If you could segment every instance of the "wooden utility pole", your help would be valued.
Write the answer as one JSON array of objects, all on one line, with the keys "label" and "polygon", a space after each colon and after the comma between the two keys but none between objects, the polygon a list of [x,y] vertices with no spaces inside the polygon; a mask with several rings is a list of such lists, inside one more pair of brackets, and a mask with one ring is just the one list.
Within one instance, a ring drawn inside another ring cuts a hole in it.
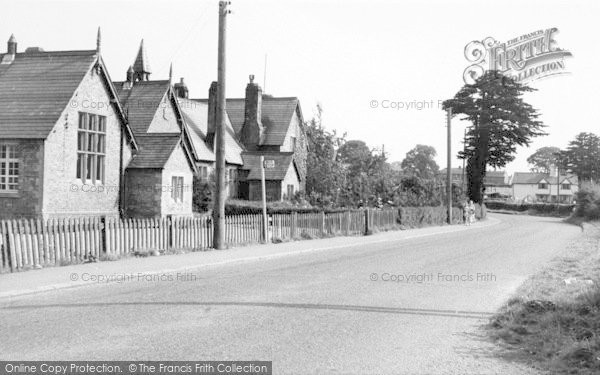
[{"label": "wooden utility pole", "polygon": [[226,22],[227,16],[230,12],[228,8],[230,1],[219,1],[218,58],[217,104],[216,123],[216,178],[214,202],[213,213],[213,247],[216,249],[225,249],[225,219],[226,181],[225,150],[225,140],[226,96]]},{"label": "wooden utility pole", "polygon": [[452,177],[451,169],[452,165],[451,142],[451,123],[452,109],[448,107],[447,112],[447,174],[446,178],[447,200],[448,224],[452,224],[452,182],[451,175]]}]

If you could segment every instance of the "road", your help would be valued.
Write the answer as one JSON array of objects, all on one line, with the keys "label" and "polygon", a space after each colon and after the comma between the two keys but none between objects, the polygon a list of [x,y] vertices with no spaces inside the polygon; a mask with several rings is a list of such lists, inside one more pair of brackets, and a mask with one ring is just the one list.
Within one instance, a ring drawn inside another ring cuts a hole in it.
[{"label": "road", "polygon": [[580,233],[580,229],[556,219],[513,215],[492,215],[500,224],[457,232],[395,241],[377,241],[377,235],[369,246],[350,244],[346,247],[250,262],[208,267],[172,280],[117,283],[49,292],[0,301],[0,360],[272,360],[274,373],[313,374],[376,374],[526,374],[535,372],[494,355],[494,345],[484,338],[481,326],[526,278],[559,253]]}]

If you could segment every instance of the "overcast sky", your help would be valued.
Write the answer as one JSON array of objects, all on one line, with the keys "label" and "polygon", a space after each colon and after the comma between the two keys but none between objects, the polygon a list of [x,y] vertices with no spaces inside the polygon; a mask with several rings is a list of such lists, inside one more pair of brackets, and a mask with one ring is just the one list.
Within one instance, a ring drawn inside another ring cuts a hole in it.
[{"label": "overcast sky", "polygon": [[[555,39],[559,47],[572,52],[573,57],[564,61],[570,74],[553,77],[531,83],[538,91],[525,98],[540,111],[549,135],[535,140],[529,148],[519,149],[516,161],[508,166],[508,172],[528,170],[526,158],[538,148],[551,145],[563,147],[581,131],[600,133],[597,115],[600,99],[596,22],[600,19],[599,1],[504,1],[500,2],[458,1],[248,1],[233,0],[227,29],[227,97],[243,97],[249,73],[263,86],[265,58],[268,54],[265,92],[277,96],[296,96],[300,98],[305,119],[312,118],[317,101],[324,107],[324,126],[347,134],[348,139],[362,139],[372,148],[384,145],[391,161],[402,160],[407,152],[417,144],[433,145],[438,152],[438,164],[445,167],[446,135],[444,115],[437,103],[452,96],[463,84],[462,74],[468,63],[463,55],[466,43],[491,36],[502,42],[537,30],[555,27],[560,30]],[[167,79],[171,61],[174,66],[174,80],[184,76],[193,98],[205,98],[211,81],[216,79],[218,1],[9,1],[3,0],[0,38],[8,39],[13,32],[22,51],[31,45],[50,50],[95,49],[97,26],[102,27],[102,53],[113,80],[123,80],[128,66],[133,63],[140,41],[144,37],[154,79]],[[374,101],[434,103],[423,109],[371,108]],[[465,122],[454,119],[453,124],[453,149],[460,149]]]}]

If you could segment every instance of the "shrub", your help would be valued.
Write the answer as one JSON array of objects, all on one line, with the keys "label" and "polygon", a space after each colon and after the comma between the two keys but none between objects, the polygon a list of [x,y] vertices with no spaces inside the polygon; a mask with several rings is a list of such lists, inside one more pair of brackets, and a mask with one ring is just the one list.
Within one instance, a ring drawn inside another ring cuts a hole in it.
[{"label": "shrub", "polygon": [[[341,208],[337,209],[327,209],[323,210],[322,208],[311,206],[305,203],[304,204],[286,201],[278,201],[274,202],[267,202],[267,214],[286,214],[294,212],[301,213],[315,213],[323,211],[328,212],[342,212],[346,210]],[[225,211],[226,215],[247,214],[258,214],[262,213],[262,202],[258,201],[250,201],[234,199],[231,199],[226,202]]]},{"label": "shrub", "polygon": [[600,185],[595,183],[582,183],[581,189],[576,194],[577,208],[576,206],[575,216],[581,217],[587,220],[596,220],[600,219]]},{"label": "shrub", "polygon": [[214,182],[212,178],[207,181],[195,176],[193,183],[193,212],[206,212],[212,209],[213,204],[212,197],[212,192],[214,188]]}]

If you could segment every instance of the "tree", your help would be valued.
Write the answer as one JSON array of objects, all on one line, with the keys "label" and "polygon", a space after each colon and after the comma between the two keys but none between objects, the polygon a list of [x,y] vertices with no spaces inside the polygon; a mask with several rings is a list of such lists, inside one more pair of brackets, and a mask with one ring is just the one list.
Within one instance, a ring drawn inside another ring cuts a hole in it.
[{"label": "tree", "polygon": [[531,171],[538,173],[549,173],[551,168],[557,166],[559,156],[560,148],[552,146],[540,148],[534,153],[528,157],[527,162],[532,165]]},{"label": "tree", "polygon": [[418,177],[422,179],[431,179],[435,178],[439,170],[439,167],[435,161],[435,158],[437,154],[435,148],[431,146],[423,145],[419,144],[407,153],[405,159],[402,161],[401,166],[406,175]]},{"label": "tree", "polygon": [[305,123],[308,148],[306,185],[307,197],[311,204],[324,205],[331,205],[336,201],[339,193],[339,188],[343,185],[344,177],[344,169],[342,164],[336,157],[338,148],[344,144],[344,137],[338,137],[335,131],[330,132],[325,129],[322,124],[322,107],[318,105],[316,111],[316,116],[309,121]]},{"label": "tree", "polygon": [[523,94],[535,90],[495,71],[488,71],[476,80],[474,84],[465,84],[453,98],[443,102],[443,109],[451,108],[454,115],[462,114],[466,116],[460,119],[472,123],[467,133],[465,150],[458,153],[460,158],[468,159],[467,172],[469,181],[468,190],[468,197],[475,202],[481,203],[483,199],[483,180],[488,165],[497,168],[503,167],[509,162],[514,160],[517,146],[527,146],[531,143],[532,138],[547,134],[542,130],[545,126],[538,118],[540,113],[522,99]]},{"label": "tree", "polygon": [[560,163],[561,167],[570,173],[577,175],[579,182],[590,181],[588,182],[600,181],[600,137],[592,133],[583,132],[577,135],[574,140],[570,142],[566,150],[560,151]]}]

